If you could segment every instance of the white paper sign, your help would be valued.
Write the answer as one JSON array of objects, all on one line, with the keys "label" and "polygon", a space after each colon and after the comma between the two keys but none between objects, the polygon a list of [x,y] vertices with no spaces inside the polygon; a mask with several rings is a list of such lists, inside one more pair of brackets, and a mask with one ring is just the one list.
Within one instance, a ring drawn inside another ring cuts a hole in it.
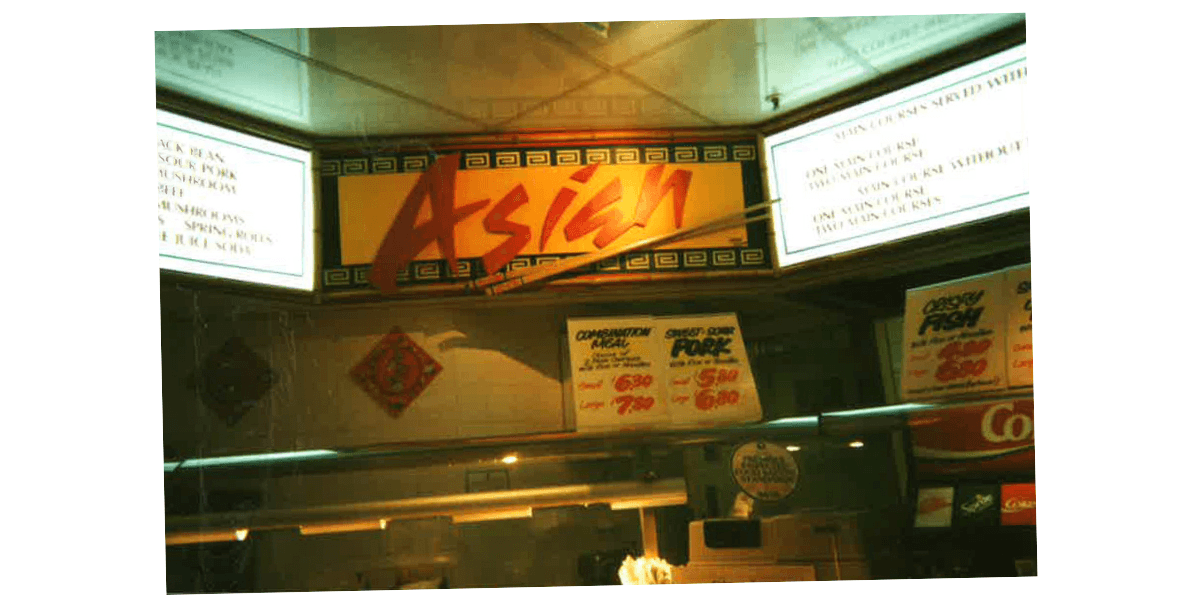
[{"label": "white paper sign", "polygon": [[736,314],[730,314],[656,318],[661,359],[665,367],[665,380],[670,417],[673,427],[704,427],[722,424],[756,422],[762,418],[762,411]]},{"label": "white paper sign", "polygon": [[569,352],[572,368],[573,396],[577,431],[603,431],[668,426],[669,416],[662,389],[663,366],[661,362],[655,322],[651,317],[626,317],[620,318],[568,319]]},{"label": "white paper sign", "polygon": [[1006,353],[1006,336],[1007,310],[1004,273],[1000,272],[907,291],[904,321],[902,399],[952,395],[979,391],[1003,389],[1007,386]]},{"label": "white paper sign", "polygon": [[1008,309],[1007,334],[1007,361],[1009,385],[1015,387],[1033,385],[1032,323],[1031,300],[1031,269],[1029,264],[1006,271],[1006,289]]}]

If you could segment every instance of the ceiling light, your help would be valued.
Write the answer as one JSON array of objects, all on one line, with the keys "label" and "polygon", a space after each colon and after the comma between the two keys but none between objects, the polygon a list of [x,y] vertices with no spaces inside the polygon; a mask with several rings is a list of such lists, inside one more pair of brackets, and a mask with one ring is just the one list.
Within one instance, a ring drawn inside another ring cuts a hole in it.
[{"label": "ceiling light", "polygon": [[801,448],[798,446],[789,445],[791,446],[786,446],[787,451],[792,452],[796,452],[800,451]]},{"label": "ceiling light", "polygon": [[234,531],[205,532],[201,533],[178,533],[166,535],[166,545],[175,545],[228,542],[239,541],[245,540],[249,532],[245,528]]},{"label": "ceiling light", "polygon": [[464,513],[452,515],[452,524],[470,523],[532,517],[533,512],[531,507],[521,507],[523,508],[501,509],[488,511],[468,513]]},{"label": "ceiling light", "polygon": [[383,519],[377,520],[305,526],[300,526],[300,533],[303,535],[314,535],[382,530],[387,528],[387,520]]},{"label": "ceiling light", "polygon": [[609,502],[611,510],[625,510],[639,508],[648,508],[684,505],[688,503],[687,494],[683,491],[679,493],[671,493],[652,495],[640,498],[630,498]]},{"label": "ceiling light", "polygon": [[852,448],[860,448],[864,446],[863,442],[859,440],[855,440],[855,441],[849,443],[848,446]]},{"label": "ceiling light", "polygon": [[518,459],[516,455],[506,455],[502,460],[503,463],[508,464],[512,464],[516,463]]}]

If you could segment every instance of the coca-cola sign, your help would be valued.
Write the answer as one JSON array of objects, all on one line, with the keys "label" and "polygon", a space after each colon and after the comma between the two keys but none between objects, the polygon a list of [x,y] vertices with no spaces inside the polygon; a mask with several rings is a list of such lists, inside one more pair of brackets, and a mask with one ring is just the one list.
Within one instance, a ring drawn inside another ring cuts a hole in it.
[{"label": "coca-cola sign", "polygon": [[945,408],[916,415],[909,419],[914,454],[920,474],[955,474],[1029,472],[1034,471],[1034,432],[1033,401],[1029,398],[986,404]]},{"label": "coca-cola sign", "polygon": [[1002,486],[1001,494],[1002,496],[1001,525],[1036,525],[1036,506],[1035,483],[1025,483],[1023,484],[1007,484]]}]

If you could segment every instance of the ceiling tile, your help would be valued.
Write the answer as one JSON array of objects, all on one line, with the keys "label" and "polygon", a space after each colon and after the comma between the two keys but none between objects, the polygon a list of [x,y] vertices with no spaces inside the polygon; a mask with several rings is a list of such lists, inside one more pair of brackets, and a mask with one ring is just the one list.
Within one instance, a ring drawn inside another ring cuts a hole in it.
[{"label": "ceiling tile", "polygon": [[861,17],[854,19],[841,19],[819,18],[828,31],[838,36],[853,50],[879,71],[891,70],[933,55],[1022,20],[1024,14],[986,14],[982,15],[936,15]]},{"label": "ceiling tile", "polygon": [[756,41],[755,20],[727,20],[716,22],[709,28],[646,59],[629,66],[624,70],[654,88],[674,98],[705,116],[722,124],[742,124],[760,118],[762,98],[759,93],[758,63]]},{"label": "ceiling tile", "polygon": [[[483,125],[336,75],[314,68],[310,73],[311,87],[311,129],[316,135],[326,137],[353,137],[416,134],[480,132]],[[462,104],[449,110],[471,108]]]},{"label": "ceiling tile", "polygon": [[[780,105],[776,112],[785,112],[825,97],[834,91],[844,89],[873,77],[876,73],[847,51],[840,40],[817,26],[812,18],[800,19],[763,19],[759,24],[759,38],[762,43],[760,62],[759,88],[762,100],[774,93],[780,95]],[[843,19],[834,19],[839,24]]]},{"label": "ceiling tile", "polygon": [[311,29],[312,50],[314,57],[345,70],[439,105],[488,104],[495,98],[541,99],[559,94],[599,74],[601,70],[585,58],[577,57],[524,25],[452,26]]},{"label": "ceiling tile", "polygon": [[688,33],[692,30],[714,22],[703,20],[682,20],[678,21],[633,22],[611,22],[608,37],[603,37],[579,23],[558,23],[538,25],[571,43],[595,58],[611,66],[615,66],[637,57]]},{"label": "ceiling tile", "polygon": [[687,128],[707,127],[712,124],[660,97],[618,76],[608,76],[595,83],[556,100],[504,125],[506,130],[578,129]]}]

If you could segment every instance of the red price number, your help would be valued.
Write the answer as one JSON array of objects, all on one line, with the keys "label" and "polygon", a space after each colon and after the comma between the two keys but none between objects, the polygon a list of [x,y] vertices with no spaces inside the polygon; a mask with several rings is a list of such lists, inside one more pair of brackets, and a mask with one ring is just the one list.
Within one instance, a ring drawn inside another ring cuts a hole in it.
[{"label": "red price number", "polygon": [[618,414],[623,415],[633,412],[651,409],[654,404],[654,398],[646,396],[625,395],[614,398],[612,404],[618,405]]},{"label": "red price number", "polygon": [[987,367],[987,362],[984,358],[976,361],[970,360],[961,361],[949,360],[941,364],[936,371],[935,376],[939,381],[948,381],[975,376],[979,376],[984,373]]},{"label": "red price number", "polygon": [[938,354],[939,358],[946,361],[978,355],[987,351],[992,346],[992,340],[986,339],[976,341],[964,342],[953,342],[944,347]]},{"label": "red price number", "polygon": [[706,368],[699,372],[697,379],[698,385],[703,388],[709,388],[719,384],[735,382],[738,378],[739,373],[739,369]]},{"label": "red price number", "polygon": [[650,388],[653,382],[653,376],[649,374],[626,374],[615,378],[614,383],[615,391],[623,392],[643,388]]},{"label": "red price number", "polygon": [[713,390],[706,387],[695,392],[694,398],[696,407],[701,410],[712,410],[722,406],[738,404],[740,398],[738,390],[719,390],[717,393]]}]

